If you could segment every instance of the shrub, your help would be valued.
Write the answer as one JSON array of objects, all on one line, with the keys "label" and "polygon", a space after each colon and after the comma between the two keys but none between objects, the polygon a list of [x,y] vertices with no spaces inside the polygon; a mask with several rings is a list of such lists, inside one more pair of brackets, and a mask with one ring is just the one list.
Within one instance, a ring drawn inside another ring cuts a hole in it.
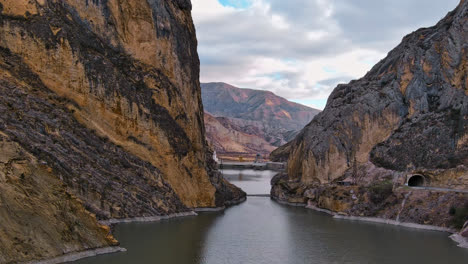
[{"label": "shrub", "polygon": [[460,229],[461,229],[466,221],[468,221],[468,207],[467,206],[459,208],[458,208],[453,207],[449,210],[452,211],[452,208],[454,208],[454,211],[452,216],[451,223],[455,228]]},{"label": "shrub", "polygon": [[456,212],[456,208],[457,207],[451,206],[449,210],[449,215],[454,216]]},{"label": "shrub", "polygon": [[378,204],[382,202],[388,198],[389,196],[393,194],[393,186],[392,181],[388,180],[386,181],[378,182],[373,184],[369,187],[370,195],[370,199],[374,204]]}]

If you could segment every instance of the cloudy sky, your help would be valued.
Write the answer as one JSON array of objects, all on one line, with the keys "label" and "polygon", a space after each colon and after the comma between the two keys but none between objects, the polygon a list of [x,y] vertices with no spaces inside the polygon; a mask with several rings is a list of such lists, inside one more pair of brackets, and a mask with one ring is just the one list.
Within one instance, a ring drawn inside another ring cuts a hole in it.
[{"label": "cloudy sky", "polygon": [[325,106],[327,97],[338,83],[345,83],[362,76],[400,42],[403,36],[421,27],[432,26],[457,5],[460,0],[192,0],[194,21],[197,31],[201,64],[201,82],[225,82],[239,87],[269,90],[290,100],[321,109]]}]

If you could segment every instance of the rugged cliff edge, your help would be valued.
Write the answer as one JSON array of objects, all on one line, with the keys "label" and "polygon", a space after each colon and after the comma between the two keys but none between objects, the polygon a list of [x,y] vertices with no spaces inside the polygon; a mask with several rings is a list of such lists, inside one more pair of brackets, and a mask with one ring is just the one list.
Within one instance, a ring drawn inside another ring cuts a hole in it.
[{"label": "rugged cliff edge", "polygon": [[164,215],[188,211],[196,207],[219,207],[242,200],[246,194],[224,180],[215,168],[211,151],[206,144],[199,81],[199,62],[196,49],[197,43],[191,16],[191,4],[189,0],[166,1],[160,0],[92,0],[0,0],[0,154],[0,263],[18,262],[52,257],[72,252],[117,244],[107,228],[98,224],[96,220],[102,220]]},{"label": "rugged cliff edge", "polygon": [[468,182],[468,1],[462,0],[457,8],[451,12],[434,27],[420,29],[405,37],[400,45],[393,50],[361,79],[337,87],[331,95],[323,112],[316,116],[293,141],[273,152],[271,158],[275,160],[288,160],[287,175],[279,176],[273,180],[272,194],[276,199],[292,202],[308,203],[312,207],[324,208],[347,215],[375,216],[399,221],[460,228],[464,221],[455,218],[465,218],[468,211],[468,194],[462,192],[410,189],[402,186],[407,183],[425,186],[467,190]]}]

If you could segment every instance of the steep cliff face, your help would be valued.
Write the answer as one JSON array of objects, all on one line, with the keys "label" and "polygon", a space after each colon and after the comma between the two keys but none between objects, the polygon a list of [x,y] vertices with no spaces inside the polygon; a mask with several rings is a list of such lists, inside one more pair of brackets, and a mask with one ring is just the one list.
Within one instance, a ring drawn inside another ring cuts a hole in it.
[{"label": "steep cliff face", "polygon": [[323,183],[330,182],[342,176],[355,162],[359,165],[370,161],[379,166],[400,171],[411,171],[421,169],[447,169],[468,163],[468,146],[467,142],[468,122],[467,117],[468,113],[467,44],[468,37],[467,2],[462,2],[458,8],[432,28],[421,29],[405,37],[400,45],[392,51],[363,78],[345,85],[339,85],[332,93],[323,112],[318,115],[296,138],[290,145],[288,174],[293,178],[308,182],[317,181]]},{"label": "steep cliff face", "polygon": [[[392,180],[397,186],[404,184],[411,174],[419,174],[426,178],[425,185],[463,189],[468,189],[468,81],[467,77],[468,69],[467,53],[468,49],[468,1],[461,1],[458,7],[450,13],[434,27],[420,29],[405,37],[400,45],[390,52],[387,57],[377,64],[361,79],[337,87],[331,95],[324,110],[291,142],[272,153],[272,159],[288,159],[288,179],[302,186],[298,192],[305,191],[307,185],[331,184],[339,180],[349,180],[360,185],[366,185],[377,181]],[[278,185],[275,192],[281,192]]]},{"label": "steep cliff face", "polygon": [[190,13],[191,6],[190,1],[99,1],[2,1],[3,8],[0,46],[21,58],[23,63],[34,73],[47,88],[72,102],[66,106],[74,112],[74,116],[80,123],[144,160],[149,162],[160,170],[182,200],[184,204],[191,207],[215,205],[214,196],[215,191],[204,166],[206,147],[203,130],[203,116],[198,79],[199,69],[195,33]]},{"label": "steep cliff face", "polygon": [[[29,255],[17,256],[17,261],[54,256],[69,252],[109,245],[116,242],[103,235],[95,219],[123,218],[172,214],[189,210],[194,207],[210,207],[221,206],[243,198],[244,193],[224,180],[214,168],[211,153],[206,144],[199,81],[199,63],[196,47],[195,31],[191,18],[191,4],[189,0],[166,1],[160,0],[95,0],[91,1],[77,0],[0,0],[0,131],[3,141],[11,143],[1,145],[1,152],[10,152],[13,145],[20,150],[21,156],[27,156],[28,171],[40,166],[49,174],[6,173],[0,187],[12,189],[0,199],[0,209],[9,212],[21,211],[42,219],[38,223],[62,225],[66,232],[50,233],[49,226],[38,237],[44,247],[30,246]],[[11,243],[10,238],[26,238],[32,234],[30,230],[11,228],[36,221],[22,222],[16,218],[6,222],[1,219],[0,232],[13,232],[0,241],[0,262],[11,261],[7,252],[19,251],[22,243]],[[34,206],[48,203],[54,208],[44,208],[51,212],[43,215],[34,212]],[[82,235],[67,223],[74,219],[77,226],[84,226]],[[20,205],[11,201],[23,195],[31,198]],[[38,182],[36,188],[29,188],[27,184],[35,184],[28,176]],[[60,207],[60,199],[70,202]],[[63,247],[57,247],[61,242],[66,241]],[[48,182],[57,187],[48,188]],[[13,180],[14,188],[8,186]],[[86,210],[94,215],[85,214]]]}]

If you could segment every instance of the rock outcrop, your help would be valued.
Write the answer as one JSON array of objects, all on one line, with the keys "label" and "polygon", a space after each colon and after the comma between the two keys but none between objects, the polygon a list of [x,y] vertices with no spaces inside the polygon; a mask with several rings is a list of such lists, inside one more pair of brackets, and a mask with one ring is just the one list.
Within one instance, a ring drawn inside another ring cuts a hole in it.
[{"label": "rock outcrop", "polygon": [[96,220],[164,215],[188,211],[196,207],[216,207],[242,200],[246,194],[224,180],[215,169],[211,151],[206,144],[199,80],[199,63],[195,30],[192,22],[190,1],[136,0],[125,1],[111,0],[0,0],[0,150],[2,154],[0,178],[0,263],[23,261],[57,256],[62,254],[117,244],[106,228],[99,225]]},{"label": "rock outcrop", "polygon": [[[254,156],[258,153],[263,154],[268,154],[275,148],[293,139],[301,129],[316,115],[321,111],[306,106],[291,102],[268,91],[238,88],[224,83],[202,83],[202,97],[205,110],[214,117],[232,134],[241,137],[239,141],[241,146],[235,146],[229,141],[223,142],[216,138],[212,138],[210,133],[208,133],[208,140],[214,145],[217,152],[226,154],[243,151],[234,151],[244,149],[245,154],[250,154]],[[205,127],[215,130],[217,126],[213,119],[205,119]],[[259,138],[256,143],[246,138],[244,135]],[[259,148],[260,144],[265,146]]]},{"label": "rock outcrop", "polygon": [[[380,203],[400,203],[404,200],[394,192],[413,175],[421,175],[426,186],[468,190],[468,55],[468,2],[463,0],[458,7],[433,27],[420,29],[405,37],[400,45],[393,50],[361,79],[337,87],[331,95],[323,112],[316,116],[312,122],[305,127],[293,141],[273,152],[271,156],[274,160],[288,160],[287,178],[277,180],[272,192],[278,197],[289,197],[306,202],[312,200],[305,195],[326,187],[330,188],[337,183],[364,186],[371,192],[373,185],[390,181],[390,193],[384,200],[374,200],[381,211],[388,207]],[[389,218],[397,216],[371,210],[357,210],[356,206],[364,202],[357,195],[350,205],[334,207],[335,202],[319,202],[320,198],[314,196],[314,203],[351,214],[365,214],[371,211],[373,215],[384,215]],[[439,219],[447,219],[449,203],[459,206],[459,200],[468,200],[468,195],[446,193],[437,199],[431,199],[434,207],[443,202],[446,210]],[[323,191],[327,197],[340,196],[339,192]],[[442,225],[434,217],[424,223]],[[421,209],[424,203],[414,205]]]}]

